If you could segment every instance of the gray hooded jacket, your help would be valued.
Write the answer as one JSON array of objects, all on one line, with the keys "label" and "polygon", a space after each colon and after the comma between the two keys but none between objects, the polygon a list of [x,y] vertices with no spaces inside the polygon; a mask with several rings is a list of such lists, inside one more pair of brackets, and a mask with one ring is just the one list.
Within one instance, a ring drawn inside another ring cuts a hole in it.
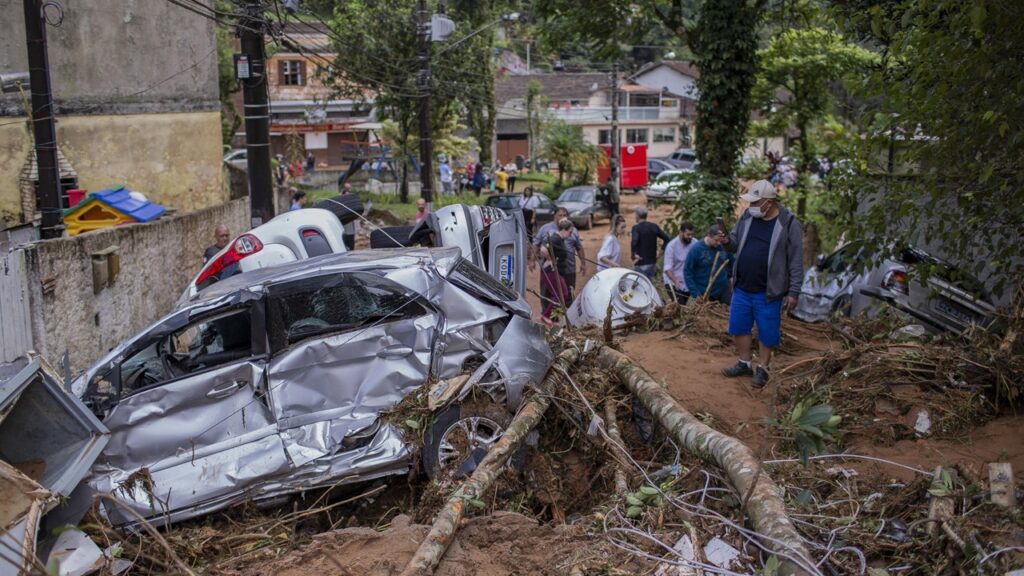
[{"label": "gray hooded jacket", "polygon": [[[789,210],[780,206],[771,238],[768,261],[768,272],[766,296],[769,301],[788,296],[797,296],[800,292],[804,274],[803,267],[802,226]],[[738,255],[744,247],[752,218],[749,211],[745,211],[733,228],[729,236],[729,243],[724,246],[725,249]],[[735,285],[737,267],[733,266],[732,279]]]}]

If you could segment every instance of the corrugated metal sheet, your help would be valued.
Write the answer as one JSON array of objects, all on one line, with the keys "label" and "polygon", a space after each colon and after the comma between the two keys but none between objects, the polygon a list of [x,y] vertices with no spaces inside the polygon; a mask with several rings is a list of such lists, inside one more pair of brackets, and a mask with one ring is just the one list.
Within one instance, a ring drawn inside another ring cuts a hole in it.
[{"label": "corrugated metal sheet", "polygon": [[0,362],[10,362],[32,348],[32,339],[27,274],[24,251],[14,250],[0,255]]}]

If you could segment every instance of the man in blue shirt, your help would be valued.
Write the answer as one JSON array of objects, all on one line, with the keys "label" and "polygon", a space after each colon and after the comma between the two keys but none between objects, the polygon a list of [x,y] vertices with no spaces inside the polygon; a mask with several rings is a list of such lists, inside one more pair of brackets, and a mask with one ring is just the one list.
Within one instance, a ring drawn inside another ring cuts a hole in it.
[{"label": "man in blue shirt", "polygon": [[[712,225],[703,239],[697,242],[691,247],[686,259],[683,272],[686,284],[691,290],[691,296],[699,299],[707,295],[708,299],[725,303],[724,297],[727,293],[728,281],[731,271],[730,265],[734,257],[722,247],[719,239],[722,232],[717,225]],[[707,290],[710,282],[711,288]]]},{"label": "man in blue shirt", "polygon": [[[766,180],[758,180],[740,197],[751,204],[728,235],[720,234],[718,240],[724,244],[726,250],[737,252],[737,257],[733,270],[733,295],[730,310],[728,334],[733,335],[739,359],[737,363],[724,369],[723,373],[729,377],[753,375],[752,384],[758,388],[764,387],[769,379],[769,367],[773,349],[778,346],[781,338],[781,315],[783,304],[788,309],[795,307],[803,277],[802,226],[789,211],[779,205],[774,186]],[[759,365],[754,369],[751,355],[752,339],[751,330],[757,324],[759,347]]]}]

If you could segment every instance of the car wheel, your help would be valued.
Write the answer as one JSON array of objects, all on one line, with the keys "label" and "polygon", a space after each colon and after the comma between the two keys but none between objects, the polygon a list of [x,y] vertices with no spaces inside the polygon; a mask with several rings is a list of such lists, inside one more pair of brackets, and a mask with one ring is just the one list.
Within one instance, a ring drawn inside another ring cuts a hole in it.
[{"label": "car wheel", "polygon": [[359,219],[359,215],[364,211],[364,206],[359,196],[355,194],[342,194],[329,199],[322,200],[314,205],[313,207],[327,210],[335,214],[343,225]]},{"label": "car wheel", "polygon": [[458,405],[451,406],[440,412],[432,425],[428,429],[424,440],[423,465],[427,475],[431,480],[451,472],[456,478],[469,476],[492,446],[502,435],[512,419],[512,415],[503,407],[491,401],[471,400]]},{"label": "car wheel", "polygon": [[412,232],[416,226],[406,225],[408,226],[395,226],[379,228],[371,231],[370,236],[370,248],[386,248],[405,247],[413,245],[410,241]]}]

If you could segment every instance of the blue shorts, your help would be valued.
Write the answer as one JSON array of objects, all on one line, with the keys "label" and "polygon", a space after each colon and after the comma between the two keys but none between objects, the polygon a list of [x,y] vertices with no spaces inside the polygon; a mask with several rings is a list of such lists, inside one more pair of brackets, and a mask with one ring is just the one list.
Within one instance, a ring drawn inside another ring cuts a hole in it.
[{"label": "blue shorts", "polygon": [[728,327],[728,333],[733,336],[750,335],[755,322],[758,330],[758,339],[761,344],[770,348],[775,348],[780,342],[781,336],[780,332],[782,297],[772,301],[768,301],[764,292],[752,293],[735,288],[732,297]]}]

